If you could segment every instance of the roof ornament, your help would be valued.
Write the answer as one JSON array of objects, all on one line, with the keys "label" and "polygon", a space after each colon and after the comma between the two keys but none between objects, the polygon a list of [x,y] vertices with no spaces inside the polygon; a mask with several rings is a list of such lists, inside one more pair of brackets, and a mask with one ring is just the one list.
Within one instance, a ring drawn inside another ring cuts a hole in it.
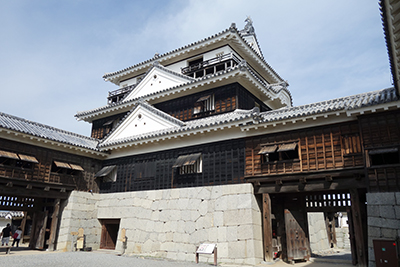
[{"label": "roof ornament", "polygon": [[229,27],[230,32],[235,32],[236,30],[236,23],[232,22],[234,23],[231,23],[230,29]]},{"label": "roof ornament", "polygon": [[159,53],[157,52],[156,52],[153,57],[154,58],[158,58],[159,57]]},{"label": "roof ornament", "polygon": [[253,34],[255,33],[254,28],[252,24],[253,22],[251,18],[249,17],[251,16],[247,16],[246,21],[245,19],[246,24],[243,30],[239,31],[243,34]]},{"label": "roof ornament", "polygon": [[244,60],[242,60],[238,65],[238,66],[241,72],[242,71],[246,71],[247,69],[247,62]]},{"label": "roof ornament", "polygon": [[252,118],[255,124],[258,124],[261,120],[260,111],[259,107],[254,107],[251,112]]}]

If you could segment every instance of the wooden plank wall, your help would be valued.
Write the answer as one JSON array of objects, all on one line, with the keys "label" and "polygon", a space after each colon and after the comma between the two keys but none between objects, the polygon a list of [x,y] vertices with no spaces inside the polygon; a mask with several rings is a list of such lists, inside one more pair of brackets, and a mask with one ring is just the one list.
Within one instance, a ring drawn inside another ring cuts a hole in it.
[{"label": "wooden plank wall", "polygon": [[[246,163],[245,176],[286,174],[324,170],[340,169],[350,167],[363,166],[363,159],[360,140],[358,133],[358,124],[356,122],[344,124],[313,128],[285,133],[267,135],[247,139],[246,144]],[[258,154],[261,148],[262,144],[270,144],[282,142],[292,142],[294,141],[298,142],[298,147],[299,159],[264,163],[262,161],[262,155]]]},{"label": "wooden plank wall", "polygon": [[[168,101],[154,105],[156,108],[161,110],[180,120],[185,121],[207,116],[212,114],[213,115],[232,111],[239,108],[242,109],[253,109],[256,101],[262,110],[263,111],[270,110],[266,105],[245,89],[240,85],[236,83],[215,88],[214,89]],[[194,116],[193,111],[194,105],[199,98],[210,94],[214,94],[215,103],[214,104],[215,110]]]},{"label": "wooden plank wall", "polygon": [[362,136],[366,157],[367,173],[369,185],[369,192],[387,192],[400,191],[400,164],[395,164],[376,166],[370,166],[368,152],[372,149],[397,148],[400,152],[400,111],[390,111],[382,113],[372,114],[362,116],[359,118],[360,124],[360,129]]}]

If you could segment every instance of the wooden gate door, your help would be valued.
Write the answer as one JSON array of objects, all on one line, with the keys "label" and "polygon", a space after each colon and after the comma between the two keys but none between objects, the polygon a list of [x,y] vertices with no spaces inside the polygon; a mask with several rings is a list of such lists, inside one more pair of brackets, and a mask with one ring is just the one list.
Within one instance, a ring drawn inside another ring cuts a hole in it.
[{"label": "wooden gate door", "polygon": [[35,249],[42,249],[44,248],[46,229],[47,222],[48,216],[48,211],[43,211],[45,212],[35,212],[33,217],[32,228],[31,236],[30,241],[30,245],[29,243],[30,248]]},{"label": "wooden gate door", "polygon": [[297,210],[293,209],[285,209],[284,213],[285,217],[285,223],[287,251],[287,258],[289,261],[300,260],[309,260],[310,256],[310,247],[308,237],[307,225],[307,221],[302,211]]},{"label": "wooden gate door", "polygon": [[114,220],[110,219],[111,220],[102,220],[102,232],[101,236],[100,249],[110,249],[114,250],[116,245],[119,228],[120,220],[118,219]]}]

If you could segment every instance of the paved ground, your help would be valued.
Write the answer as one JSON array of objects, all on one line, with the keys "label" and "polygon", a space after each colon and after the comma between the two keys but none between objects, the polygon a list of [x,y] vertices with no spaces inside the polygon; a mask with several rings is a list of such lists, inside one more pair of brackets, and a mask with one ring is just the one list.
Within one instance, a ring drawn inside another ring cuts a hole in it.
[{"label": "paved ground", "polygon": [[[134,266],[139,267],[209,267],[214,265],[203,263],[197,264],[193,262],[180,262],[161,259],[146,258],[134,256],[118,256],[112,253],[96,252],[50,252],[33,250],[29,250],[25,247],[18,248],[14,248],[9,255],[5,255],[5,249],[0,249],[0,266],[15,267],[34,267],[38,266],[45,267],[76,267],[107,267],[109,266],[128,267]],[[256,266],[258,267],[288,267],[290,266],[301,267],[305,266],[310,267],[351,267],[350,261],[337,258],[317,257],[319,258],[312,258],[312,262],[300,262],[293,265],[279,261],[272,263],[265,263]],[[250,266],[222,264],[218,265],[222,267],[250,267]]]}]

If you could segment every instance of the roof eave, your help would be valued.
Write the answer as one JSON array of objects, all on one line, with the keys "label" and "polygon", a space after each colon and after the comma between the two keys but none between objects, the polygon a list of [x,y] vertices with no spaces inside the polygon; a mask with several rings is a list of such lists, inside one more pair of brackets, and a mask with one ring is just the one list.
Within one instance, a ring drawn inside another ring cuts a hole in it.
[{"label": "roof eave", "polygon": [[[118,85],[121,78],[136,72],[141,73],[146,71],[153,65],[155,61],[162,63],[175,58],[179,61],[179,56],[183,55],[187,56],[199,53],[194,51],[203,50],[200,52],[204,52],[204,47],[212,46],[213,48],[218,42],[222,45],[231,44],[235,44],[250,56],[255,61],[263,67],[273,81],[271,83],[284,81],[277,73],[265,60],[262,55],[259,55],[247,42],[236,28],[231,27],[218,34],[212,36],[201,40],[190,45],[185,46],[155,57],[122,70],[107,74],[103,76],[104,79]],[[230,43],[226,41],[230,39],[236,40],[238,41]]]},{"label": "roof eave", "polygon": [[[206,76],[200,79],[191,81],[175,87],[169,88],[159,92],[141,97],[144,100],[151,103],[160,99],[167,100],[165,99],[172,95],[175,99],[177,95],[184,96],[188,94],[191,89],[200,87],[206,84],[212,84],[213,88],[219,81],[222,85],[239,81],[236,81],[229,80],[238,76],[244,76],[251,80],[251,82],[257,86],[262,94],[267,98],[272,100],[277,99],[281,99],[282,103],[282,106],[292,106],[292,101],[291,96],[288,90],[276,93],[266,88],[264,84],[260,81],[246,68],[239,70],[240,66],[238,66],[233,69],[214,74],[210,77]],[[129,111],[139,98],[135,98],[125,102],[123,101],[119,103],[107,106],[103,106],[100,110],[85,114],[80,115],[79,113],[74,116],[79,120],[83,120],[91,123],[93,120],[109,116],[115,114]],[[282,99],[287,97],[287,100]]]}]

